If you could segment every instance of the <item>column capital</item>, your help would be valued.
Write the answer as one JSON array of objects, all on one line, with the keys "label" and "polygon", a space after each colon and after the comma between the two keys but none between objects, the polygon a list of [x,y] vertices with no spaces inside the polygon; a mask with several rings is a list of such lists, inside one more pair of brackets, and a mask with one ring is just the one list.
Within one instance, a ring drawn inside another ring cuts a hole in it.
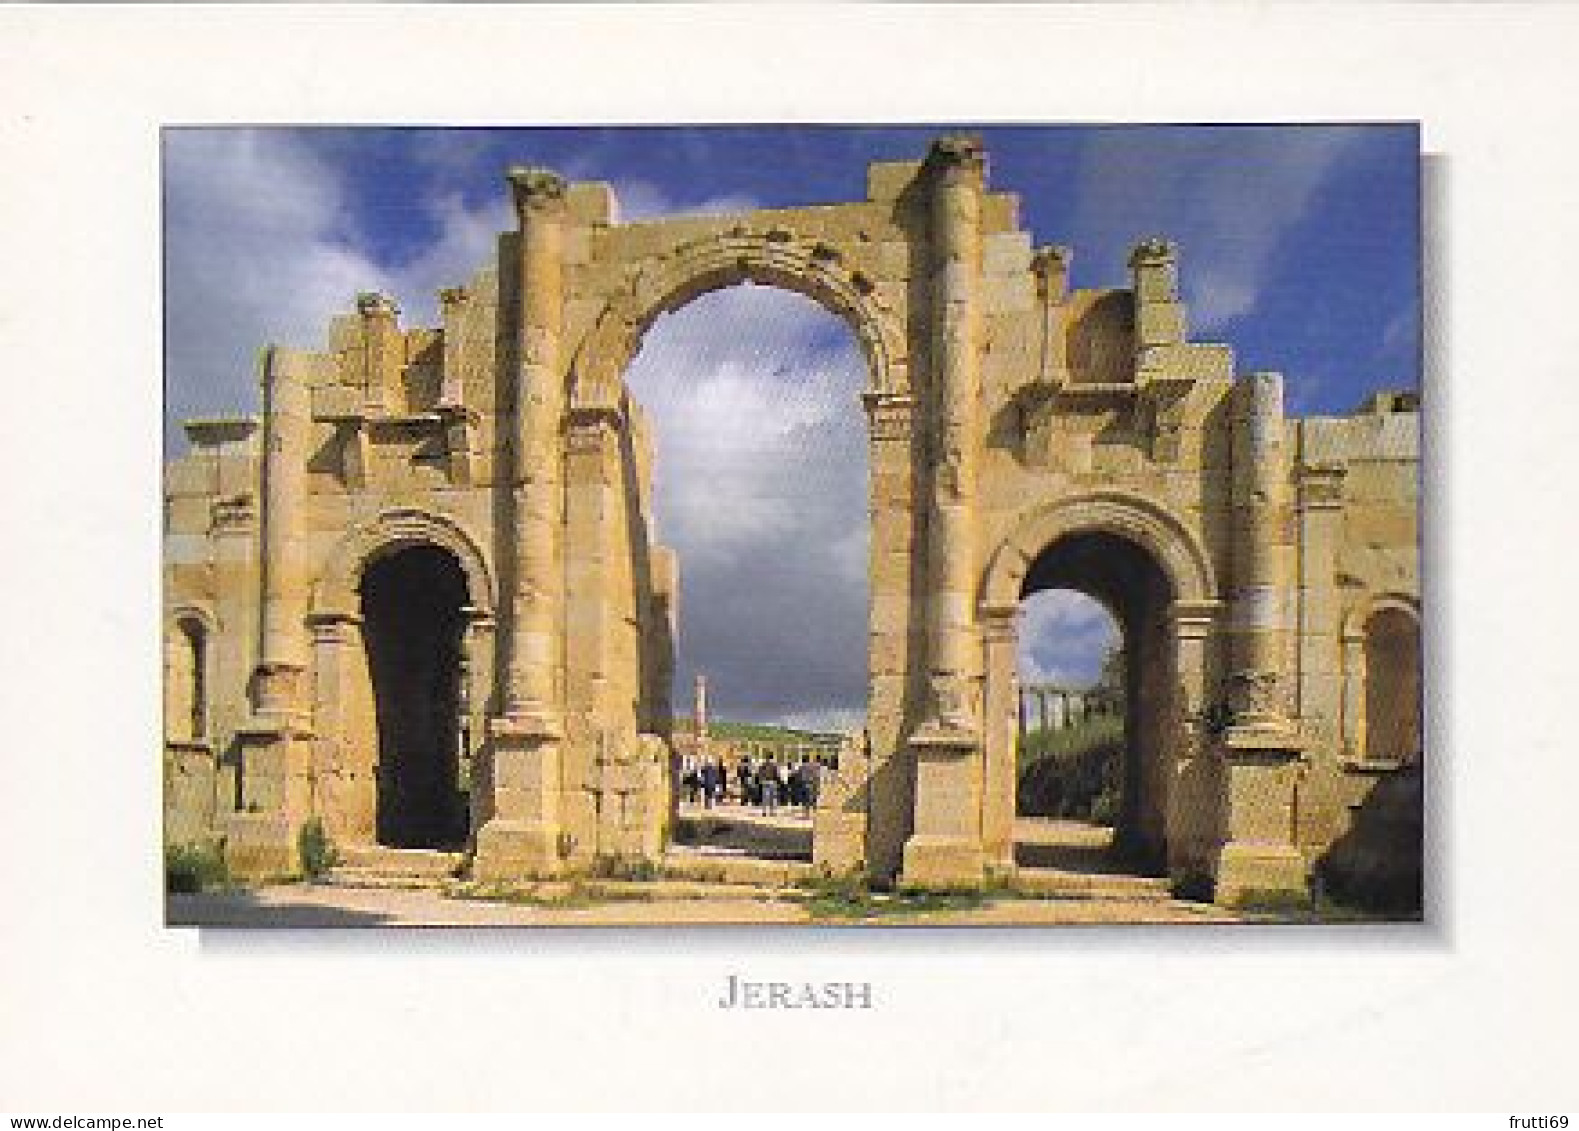
[{"label": "column capital", "polygon": [[307,624],[312,633],[314,641],[320,643],[342,643],[348,640],[350,630],[362,624],[362,616],[347,610],[328,610],[310,613],[307,618]]},{"label": "column capital", "polygon": [[1049,245],[1034,250],[1031,261],[1031,268],[1036,280],[1039,294],[1045,301],[1061,302],[1067,292],[1069,270],[1072,262],[1073,254],[1071,248],[1061,245]]},{"label": "column capital", "polygon": [[1013,643],[1017,637],[1017,621],[1019,606],[1017,604],[1008,606],[981,606],[979,612],[985,641],[990,644],[999,643]]},{"label": "column capital", "polygon": [[393,298],[380,292],[366,291],[357,293],[356,302],[358,312],[365,318],[385,317],[392,320],[400,314],[400,308]]},{"label": "column capital", "polygon": [[1171,265],[1177,261],[1178,253],[1177,244],[1161,236],[1152,236],[1142,240],[1132,250],[1127,264],[1133,269]]},{"label": "column capital", "polygon": [[942,135],[931,144],[927,160],[927,165],[944,179],[951,181],[969,179],[979,182],[985,177],[986,153],[982,139],[976,135],[964,133]]},{"label": "column capital", "polygon": [[913,425],[915,398],[907,393],[867,392],[862,394],[862,402],[868,417],[870,437],[874,440],[904,440],[911,436]]},{"label": "column capital", "polygon": [[518,219],[524,224],[529,213],[537,212],[564,211],[568,182],[559,174],[546,168],[522,166],[513,166],[507,171],[506,178],[511,188]]},{"label": "column capital", "polygon": [[1183,638],[1202,638],[1208,635],[1222,612],[1222,602],[1215,600],[1178,600],[1169,605],[1168,614],[1177,635]]}]

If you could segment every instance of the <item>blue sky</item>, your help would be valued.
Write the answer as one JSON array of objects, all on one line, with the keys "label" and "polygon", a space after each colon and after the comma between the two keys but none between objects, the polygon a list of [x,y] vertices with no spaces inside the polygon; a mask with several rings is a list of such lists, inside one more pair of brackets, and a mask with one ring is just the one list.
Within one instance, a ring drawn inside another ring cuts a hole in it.
[{"label": "blue sky", "polygon": [[[548,165],[573,178],[612,181],[626,217],[861,199],[867,161],[921,157],[933,136],[958,125],[895,128],[235,129],[170,130],[165,137],[167,445],[180,451],[179,419],[256,412],[255,353],[265,342],[320,345],[329,319],[363,289],[395,293],[410,325],[434,323],[437,288],[466,280],[491,254],[495,233],[513,225],[501,173],[512,162]],[[1124,285],[1129,247],[1153,233],[1177,240],[1193,338],[1233,344],[1241,372],[1271,368],[1286,374],[1290,410],[1302,415],[1348,412],[1373,389],[1419,387],[1419,137],[1414,125],[1274,127],[1248,126],[968,127],[985,138],[992,187],[1020,195],[1022,223],[1039,242],[1073,247],[1075,286]],[[708,296],[656,324],[628,378],[657,421],[660,535],[680,550],[686,579],[680,688],[697,666],[710,672],[721,711],[816,724],[849,719],[862,698],[864,568],[864,457],[851,441],[849,407],[864,375],[843,324],[799,297],[760,288]],[[1095,603],[1057,597],[1027,611],[1025,667],[1038,678],[1091,679],[1112,629]],[[763,398],[793,401],[794,435],[745,427],[730,445],[683,422],[748,418]],[[777,514],[778,525],[743,542],[727,515]],[[823,475],[810,506],[806,476]]]}]

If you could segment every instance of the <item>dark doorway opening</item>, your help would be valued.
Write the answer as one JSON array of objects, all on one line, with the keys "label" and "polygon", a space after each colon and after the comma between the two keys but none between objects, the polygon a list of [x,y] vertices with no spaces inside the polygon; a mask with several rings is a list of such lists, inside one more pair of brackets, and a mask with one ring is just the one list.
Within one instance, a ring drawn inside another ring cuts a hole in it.
[{"label": "dark doorway opening", "polygon": [[1089,870],[1117,870],[1160,873],[1166,861],[1165,822],[1170,769],[1167,764],[1167,731],[1174,679],[1167,620],[1173,594],[1166,574],[1147,551],[1126,538],[1104,532],[1084,532],[1064,536],[1046,548],[1031,565],[1022,588],[1021,600],[1046,590],[1071,590],[1085,594],[1106,608],[1118,626],[1122,648],[1112,711],[1122,735],[1122,750],[1111,770],[1116,801],[1098,823],[1111,826],[1111,836],[1085,843],[1053,846],[1018,845],[1016,855],[1023,866],[1070,866],[1063,856],[1076,855]]},{"label": "dark doorway opening", "polygon": [[378,740],[376,839],[382,846],[403,848],[458,849],[466,842],[468,803],[460,787],[460,689],[462,637],[467,590],[464,573],[452,553],[432,546],[412,546],[381,557],[366,568],[361,587],[364,636],[374,693]]}]

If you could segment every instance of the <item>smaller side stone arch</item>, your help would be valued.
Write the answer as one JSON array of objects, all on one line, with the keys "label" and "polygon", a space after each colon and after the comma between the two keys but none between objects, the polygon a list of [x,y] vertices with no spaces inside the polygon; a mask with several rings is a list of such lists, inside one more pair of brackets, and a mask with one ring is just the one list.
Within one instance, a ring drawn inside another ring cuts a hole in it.
[{"label": "smaller side stone arch", "polygon": [[211,739],[213,715],[213,684],[216,666],[214,652],[220,640],[218,619],[206,603],[187,600],[175,603],[166,609],[164,621],[164,728],[167,747],[172,744],[189,750],[208,745]]},{"label": "smaller side stone arch", "polygon": [[752,230],[739,226],[725,233],[703,237],[634,268],[626,285],[607,300],[594,325],[577,348],[570,374],[570,405],[576,410],[619,409],[623,374],[651,323],[662,313],[675,310],[703,294],[743,282],[777,286],[813,298],[850,324],[867,360],[873,391],[903,394],[910,387],[903,332],[894,314],[879,301],[872,279],[846,265],[844,253],[831,243],[801,237],[786,229]]},{"label": "smaller side stone arch", "polygon": [[1341,638],[1345,642],[1363,642],[1367,623],[1377,613],[1388,610],[1399,611],[1409,616],[1418,626],[1421,620],[1420,604],[1417,598],[1410,594],[1397,591],[1385,591],[1362,598],[1347,610],[1342,623]]},{"label": "smaller side stone arch", "polygon": [[182,601],[168,607],[165,616],[165,626],[167,631],[176,631],[183,622],[196,622],[211,639],[217,638],[220,626],[218,619],[211,609],[204,603]]},{"label": "smaller side stone arch", "polygon": [[492,617],[497,596],[485,556],[477,543],[457,522],[443,515],[414,508],[399,508],[383,511],[374,520],[350,532],[331,552],[314,587],[310,613],[315,618],[357,615],[359,609],[358,584],[367,564],[386,554],[414,545],[433,545],[453,553],[466,576],[469,602],[481,613]]},{"label": "smaller side stone arch", "polygon": [[[1379,614],[1387,612],[1401,613],[1409,619],[1418,635],[1421,626],[1420,601],[1412,594],[1390,590],[1366,595],[1349,607],[1342,620],[1340,637],[1342,685],[1340,729],[1343,759],[1351,767],[1374,767],[1393,768],[1393,763],[1375,756],[1369,705],[1373,675],[1367,655],[1370,622]],[[1423,657],[1416,657],[1415,678],[1423,679]]]},{"label": "smaller side stone arch", "polygon": [[1168,509],[1142,496],[1118,490],[1071,495],[1044,503],[1021,516],[994,553],[984,575],[980,598],[982,610],[1000,612],[1018,607],[1021,586],[1030,567],[1045,548],[1063,536],[1078,532],[1104,532],[1129,539],[1150,553],[1169,578],[1176,603],[1202,603],[1217,600],[1217,584],[1210,559],[1188,527]]}]

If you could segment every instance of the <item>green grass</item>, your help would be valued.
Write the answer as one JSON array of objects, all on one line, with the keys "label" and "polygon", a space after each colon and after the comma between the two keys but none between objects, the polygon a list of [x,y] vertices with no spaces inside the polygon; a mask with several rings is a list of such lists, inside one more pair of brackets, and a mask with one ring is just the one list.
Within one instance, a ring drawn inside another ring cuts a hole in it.
[{"label": "green grass", "polygon": [[993,894],[982,890],[938,891],[914,890],[876,891],[860,876],[818,877],[802,882],[800,891],[788,898],[801,905],[814,920],[864,920],[976,909],[992,903]]},{"label": "green grass", "polygon": [[446,897],[546,908],[579,909],[615,902],[645,902],[655,898],[654,893],[628,887],[607,885],[576,879],[568,881],[552,881],[524,885],[503,883],[485,884],[475,883],[450,885],[443,890]]},{"label": "green grass", "polygon": [[319,818],[312,817],[302,825],[298,834],[298,849],[301,862],[303,878],[309,881],[321,879],[340,863],[340,855]]},{"label": "green grass", "polygon": [[1114,715],[1096,716],[1076,726],[1057,730],[1037,730],[1023,736],[1018,746],[1017,800],[1021,814],[1087,820],[1110,824],[1116,819],[1122,788],[1122,766],[1125,741],[1123,718]]},{"label": "green grass", "polygon": [[[841,734],[805,731],[768,724],[722,720],[710,720],[709,733],[714,737],[725,740],[752,741],[779,744],[814,744],[834,747],[844,739]],[[690,733],[694,724],[691,718],[678,717],[673,721],[676,732],[682,734]]]},{"label": "green grass", "polygon": [[1078,725],[1062,729],[1032,730],[1020,738],[1017,753],[1017,771],[1023,774],[1028,767],[1047,758],[1066,760],[1079,757],[1096,748],[1104,746],[1122,746],[1124,739],[1124,720],[1118,715],[1099,716]]}]

